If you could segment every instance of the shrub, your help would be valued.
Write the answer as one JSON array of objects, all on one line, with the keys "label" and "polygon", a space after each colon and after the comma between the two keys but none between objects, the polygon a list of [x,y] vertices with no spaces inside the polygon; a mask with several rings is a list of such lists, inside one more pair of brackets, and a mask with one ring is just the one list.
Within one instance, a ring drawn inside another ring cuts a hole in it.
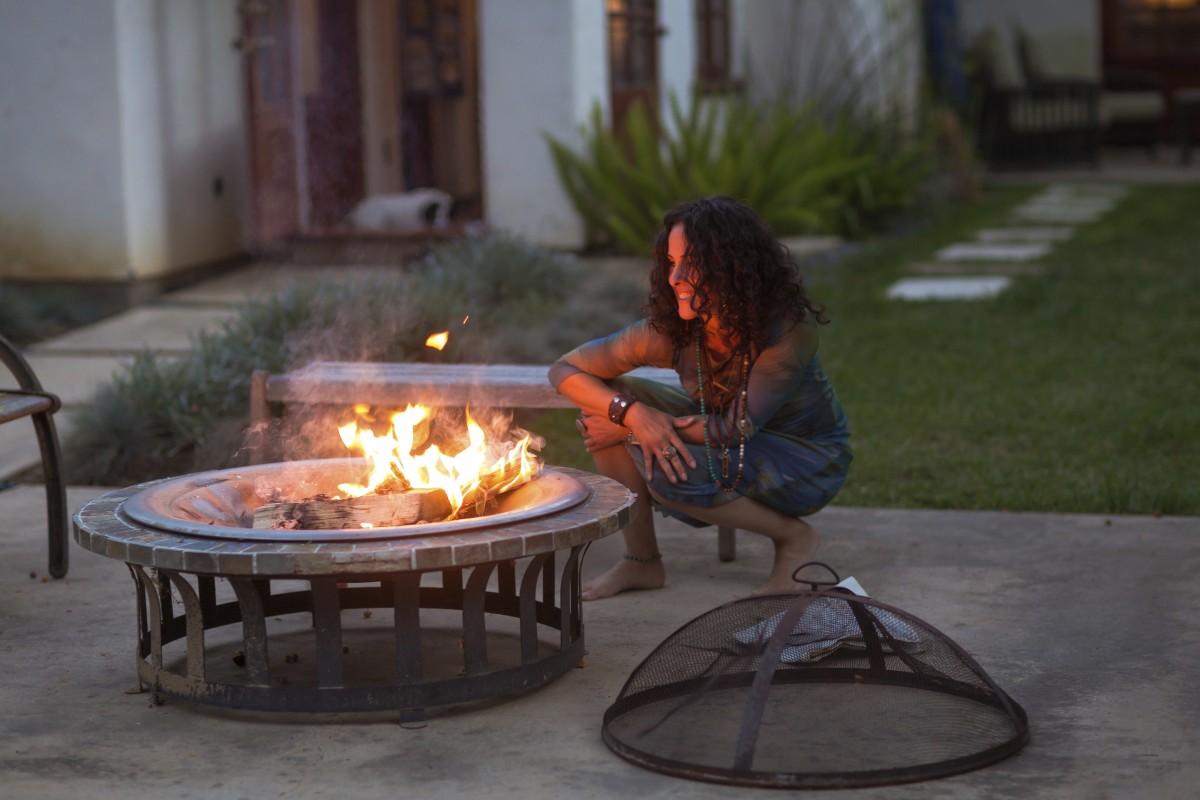
[{"label": "shrub", "polygon": [[0,281],[0,334],[19,344],[24,344],[43,340],[80,326],[92,323],[114,312],[113,303],[104,304],[78,290],[65,287],[40,285],[6,284]]},{"label": "shrub", "polygon": [[779,236],[820,233],[859,236],[881,224],[888,216],[909,205],[925,164],[925,143],[897,144],[882,127],[858,123],[843,115],[827,122],[811,108],[793,108],[783,104],[757,105],[738,100],[726,107],[694,102],[685,113],[675,97],[670,97],[670,122],[665,131],[652,124],[644,108],[636,105],[627,116],[627,140],[623,143],[608,129],[598,106],[594,107],[589,124],[581,128],[582,148],[577,152],[546,134],[559,179],[587,228],[593,244],[611,244],[633,253],[645,252],[664,213],[675,204],[704,195],[723,194],[737,197],[755,209]]},{"label": "shrub", "polygon": [[[250,376],[254,370],[283,371],[316,360],[383,361],[549,361],[575,343],[615,328],[618,323],[601,315],[579,313],[578,287],[587,279],[574,259],[541,249],[506,234],[491,234],[478,238],[449,242],[405,269],[382,275],[356,276],[349,269],[346,279],[299,286],[246,305],[215,333],[199,335],[186,358],[167,358],[144,351],[131,367],[100,388],[91,402],[81,409],[65,441],[70,483],[122,485],[200,469],[214,469],[238,464],[249,404]],[[424,346],[428,333],[449,329],[449,344],[442,352]],[[537,336],[541,330],[556,330],[558,337]]]}]

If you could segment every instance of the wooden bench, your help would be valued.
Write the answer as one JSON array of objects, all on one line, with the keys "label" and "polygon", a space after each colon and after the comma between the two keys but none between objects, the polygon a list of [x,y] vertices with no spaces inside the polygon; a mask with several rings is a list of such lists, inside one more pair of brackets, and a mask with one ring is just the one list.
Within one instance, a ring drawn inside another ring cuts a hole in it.
[{"label": "wooden bench", "polygon": [[66,491],[61,469],[62,455],[52,415],[59,410],[62,404],[56,395],[45,392],[25,359],[12,344],[0,335],[0,362],[8,368],[17,383],[17,388],[11,389],[0,388],[0,424],[27,417],[32,420],[40,447],[48,513],[49,571],[54,578],[65,577],[68,567],[68,521]]},{"label": "wooden bench", "polygon": [[[549,365],[380,363],[374,362],[314,362],[299,370],[286,373],[254,372],[251,381],[251,425],[256,426],[282,414],[283,404],[345,404],[362,403],[395,408],[410,403],[421,403],[432,406],[537,409],[575,408],[574,404],[555,390],[547,380]],[[731,528],[718,527],[718,556],[723,561],[733,561],[736,556],[735,530]],[[672,370],[660,368],[640,368],[629,374],[679,387],[678,375]]]}]

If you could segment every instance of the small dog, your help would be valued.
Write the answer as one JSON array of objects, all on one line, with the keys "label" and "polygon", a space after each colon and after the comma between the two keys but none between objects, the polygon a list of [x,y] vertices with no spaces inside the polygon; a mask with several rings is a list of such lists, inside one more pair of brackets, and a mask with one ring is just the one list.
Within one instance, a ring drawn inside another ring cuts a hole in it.
[{"label": "small dog", "polygon": [[449,224],[454,202],[453,198],[446,192],[432,188],[423,188],[404,193],[384,194],[367,197],[358,203],[346,219],[353,230],[389,232],[419,232],[424,230],[446,228]]}]

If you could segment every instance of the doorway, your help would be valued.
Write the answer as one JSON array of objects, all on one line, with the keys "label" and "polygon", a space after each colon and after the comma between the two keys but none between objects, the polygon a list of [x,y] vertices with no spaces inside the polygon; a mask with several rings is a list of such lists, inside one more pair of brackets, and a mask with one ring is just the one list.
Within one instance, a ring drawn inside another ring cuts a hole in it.
[{"label": "doorway", "polygon": [[364,197],[430,187],[449,193],[455,199],[455,222],[478,219],[483,215],[478,112],[476,0],[243,0],[239,6],[242,36],[236,44],[243,55],[249,137],[253,238],[256,248],[270,248],[290,239],[349,236],[346,217]]}]

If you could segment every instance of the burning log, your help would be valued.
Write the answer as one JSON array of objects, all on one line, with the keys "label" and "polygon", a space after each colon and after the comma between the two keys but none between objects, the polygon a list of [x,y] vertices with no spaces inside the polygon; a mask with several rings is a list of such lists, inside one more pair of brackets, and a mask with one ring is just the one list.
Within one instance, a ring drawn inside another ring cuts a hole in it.
[{"label": "burning log", "polygon": [[[258,529],[332,530],[361,528],[396,527],[422,522],[435,522],[452,516],[453,507],[444,490],[438,489],[397,488],[393,482],[389,491],[348,498],[331,499],[323,494],[299,501],[268,503],[255,509],[252,527]],[[467,494],[456,516],[461,517],[481,516],[487,513],[495,498],[531,480],[535,475],[523,474],[520,462],[511,462],[482,477],[479,486]]]},{"label": "burning log", "polygon": [[528,482],[537,475],[522,472],[522,464],[518,461],[510,461],[494,471],[483,476],[479,486],[464,497],[463,503],[458,513],[458,517],[481,516],[488,513],[487,506],[498,496]]},{"label": "burning log", "polygon": [[252,527],[257,529],[292,528],[311,530],[325,530],[403,526],[420,522],[431,522],[445,519],[451,512],[450,501],[442,489],[407,489],[387,494],[372,494],[342,499],[312,498],[297,502],[270,503],[256,508]]}]

